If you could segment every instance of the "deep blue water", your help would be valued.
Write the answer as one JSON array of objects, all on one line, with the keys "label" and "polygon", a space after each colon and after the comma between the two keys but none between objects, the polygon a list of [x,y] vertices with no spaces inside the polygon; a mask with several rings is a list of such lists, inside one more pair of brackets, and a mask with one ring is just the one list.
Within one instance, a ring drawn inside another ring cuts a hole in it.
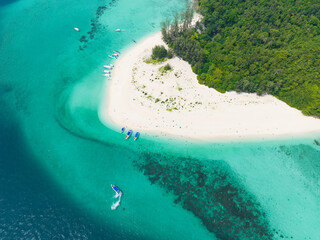
[{"label": "deep blue water", "polygon": [[[64,191],[49,177],[45,169],[36,164],[36,157],[30,152],[28,144],[25,139],[21,130],[20,122],[12,111],[2,104],[0,115],[0,187],[0,239],[122,239],[117,232],[105,225],[103,226],[85,211],[74,204],[69,194]],[[133,239],[130,234],[126,234],[126,239]]]},{"label": "deep blue water", "polygon": [[0,7],[6,5],[13,3],[19,0],[1,0],[0,3]]}]

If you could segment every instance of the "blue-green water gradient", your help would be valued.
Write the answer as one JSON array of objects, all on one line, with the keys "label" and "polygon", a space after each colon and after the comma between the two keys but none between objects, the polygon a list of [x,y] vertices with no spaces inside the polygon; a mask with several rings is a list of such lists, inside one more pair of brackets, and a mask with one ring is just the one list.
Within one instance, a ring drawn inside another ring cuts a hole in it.
[{"label": "blue-green water gradient", "polygon": [[[285,140],[277,140],[242,142],[196,142],[191,140],[163,138],[142,134],[138,142],[125,141],[114,125],[104,126],[99,119],[104,87],[107,83],[102,74],[102,65],[113,61],[106,56],[114,50],[123,51],[147,35],[159,30],[159,23],[185,7],[185,1],[180,0],[168,1],[125,0],[103,1],[59,1],[21,0],[3,5],[0,9],[0,57],[1,61],[0,82],[0,103],[2,107],[1,150],[1,182],[0,211],[4,217],[14,210],[13,218],[0,217],[0,237],[11,239],[18,236],[27,239],[40,236],[47,239],[58,234],[75,238],[90,239],[250,239],[261,234],[261,239],[318,239],[320,226],[320,148],[314,140],[320,138],[320,134],[295,137]],[[109,208],[114,201],[110,183],[120,186],[124,193],[120,207],[114,211]],[[21,219],[21,225],[12,223],[17,219]],[[80,28],[80,32],[73,31],[74,26]]]}]

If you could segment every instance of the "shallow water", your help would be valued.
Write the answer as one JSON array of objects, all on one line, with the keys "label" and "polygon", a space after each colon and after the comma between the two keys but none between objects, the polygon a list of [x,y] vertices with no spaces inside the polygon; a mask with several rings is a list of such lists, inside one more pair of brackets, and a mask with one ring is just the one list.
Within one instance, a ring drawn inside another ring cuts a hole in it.
[{"label": "shallow water", "polygon": [[[317,239],[320,234],[320,175],[320,147],[313,141],[320,138],[320,134],[316,134],[284,140],[240,142],[198,142],[144,135],[136,142],[124,140],[124,136],[113,125],[103,126],[99,120],[99,111],[105,80],[102,75],[102,65],[113,62],[106,56],[114,50],[123,50],[133,45],[132,39],[138,40],[151,33],[159,30],[159,23],[184,7],[184,0],[166,1],[127,0],[111,1],[60,1],[20,0],[0,7],[0,55],[1,63],[0,79],[1,129],[0,238],[50,238],[57,236],[86,239],[283,239]],[[120,187],[124,193],[119,208],[111,210],[114,194],[110,186],[111,182]],[[80,28],[80,32],[73,31],[74,26]],[[119,27],[123,32],[114,32]]]}]

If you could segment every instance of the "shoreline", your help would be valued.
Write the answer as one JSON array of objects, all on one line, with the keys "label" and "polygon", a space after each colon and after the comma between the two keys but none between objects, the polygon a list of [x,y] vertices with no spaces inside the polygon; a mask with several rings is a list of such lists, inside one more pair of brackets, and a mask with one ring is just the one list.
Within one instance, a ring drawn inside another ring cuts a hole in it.
[{"label": "shoreline", "polygon": [[[124,53],[116,60],[111,81],[106,83],[105,93],[99,114],[100,120],[105,124],[111,123],[115,126],[130,128],[135,131],[139,131],[143,134],[147,133],[183,137],[206,140],[214,139],[219,140],[225,140],[230,139],[237,140],[257,138],[272,138],[307,134],[320,132],[320,119],[304,116],[299,110],[292,108],[285,103],[270,95],[260,96],[253,94],[229,92],[222,94],[213,89],[199,84],[196,77],[188,63],[175,57],[160,64],[148,64],[143,61],[151,54],[152,47],[156,45],[165,45],[161,38],[161,33],[157,32],[144,38],[136,44],[125,49]],[[161,75],[158,69],[166,64],[167,62],[173,67],[173,71]]]}]

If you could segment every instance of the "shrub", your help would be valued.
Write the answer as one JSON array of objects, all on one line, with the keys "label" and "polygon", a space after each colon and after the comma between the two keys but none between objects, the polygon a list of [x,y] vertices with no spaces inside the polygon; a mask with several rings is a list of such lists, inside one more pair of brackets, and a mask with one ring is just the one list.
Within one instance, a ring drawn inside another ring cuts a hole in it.
[{"label": "shrub", "polygon": [[167,71],[171,70],[173,68],[169,65],[171,64],[167,64],[164,66],[164,70]]},{"label": "shrub", "polygon": [[152,59],[156,60],[157,59],[162,59],[166,57],[167,57],[167,51],[164,46],[162,46],[156,45],[152,50]]}]

